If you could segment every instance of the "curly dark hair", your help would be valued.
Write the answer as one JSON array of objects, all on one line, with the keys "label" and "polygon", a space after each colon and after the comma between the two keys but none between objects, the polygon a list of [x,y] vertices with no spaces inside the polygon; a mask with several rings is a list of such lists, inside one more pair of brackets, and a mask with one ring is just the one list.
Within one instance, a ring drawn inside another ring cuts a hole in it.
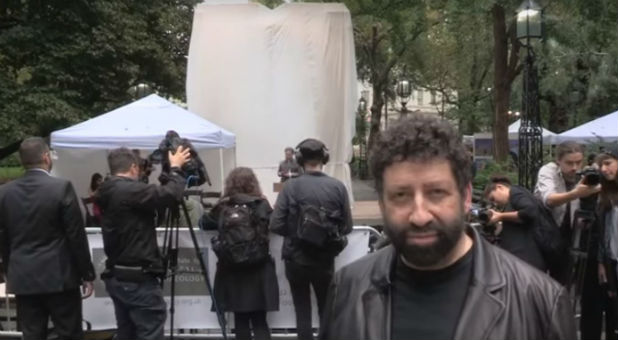
[{"label": "curly dark hair", "polygon": [[237,167],[230,172],[225,181],[224,196],[225,197],[231,196],[237,194],[246,194],[258,197],[262,197],[262,194],[259,183],[252,169],[245,167]]},{"label": "curly dark hair", "polygon": [[449,161],[454,176],[460,192],[464,194],[467,186],[471,181],[471,160],[468,152],[457,132],[450,123],[435,116],[419,114],[391,126],[379,136],[372,148],[370,155],[370,166],[375,179],[376,190],[381,194],[383,190],[383,174],[386,168],[397,162],[409,160],[414,161],[425,161],[437,158],[442,158]]}]

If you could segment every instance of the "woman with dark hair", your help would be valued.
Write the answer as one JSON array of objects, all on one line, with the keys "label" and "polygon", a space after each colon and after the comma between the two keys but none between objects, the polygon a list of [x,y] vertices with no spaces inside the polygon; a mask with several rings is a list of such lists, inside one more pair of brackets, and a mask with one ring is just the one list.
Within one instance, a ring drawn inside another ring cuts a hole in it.
[{"label": "woman with dark hair", "polygon": [[618,174],[618,146],[613,146],[608,148],[598,155],[596,162],[601,173],[601,190],[599,196],[599,203],[598,210],[599,224],[604,231],[601,238],[598,260],[599,260],[599,283],[604,284],[609,283],[609,287],[611,295],[616,296],[616,284],[617,280],[616,273],[616,267],[618,263]]},{"label": "woman with dark hair", "polygon": [[[89,196],[92,200],[103,181],[103,176],[99,173],[94,173],[91,177],[90,184],[88,190]],[[98,204],[93,200],[92,203],[92,211],[91,211],[94,224],[100,226],[102,216],[102,212]]]},{"label": "woman with dark hair", "polygon": [[522,187],[516,185],[512,185],[508,178],[501,176],[492,176],[490,182],[487,186],[484,193],[487,200],[502,210],[490,210],[491,216],[489,223],[494,224],[502,221],[502,226],[500,247],[506,250],[535,267],[543,271],[547,270],[547,266],[540,249],[535,241],[534,233],[534,229],[540,223],[539,218],[541,218],[539,203],[532,194]]},{"label": "woman with dark hair", "polygon": [[[242,216],[242,209],[248,209],[252,217],[248,220],[253,228],[255,236],[261,240],[258,246],[266,247],[262,252],[263,260],[256,261],[256,254],[246,257],[242,250],[227,257],[217,252],[218,260],[214,286],[214,295],[221,311],[234,312],[236,339],[251,339],[251,327],[256,340],[271,339],[270,331],[266,319],[266,312],[278,310],[279,306],[279,291],[274,262],[268,250],[268,225],[272,209],[262,193],[257,179],[251,168],[239,167],[231,171],[226,180],[223,197],[208,214],[204,214],[199,224],[205,229],[219,229],[219,235],[213,238],[213,249],[216,250],[216,243],[221,243],[221,247],[230,246],[224,242],[229,238],[223,235],[225,228],[229,228],[233,224],[225,220],[230,216],[237,217],[239,211]],[[233,261],[244,256],[245,263],[240,263]],[[254,246],[246,252],[255,251]]]},{"label": "woman with dark hair", "polygon": [[94,195],[103,181],[103,176],[99,173],[94,173],[91,177],[91,179],[88,192],[90,197],[94,196]]}]

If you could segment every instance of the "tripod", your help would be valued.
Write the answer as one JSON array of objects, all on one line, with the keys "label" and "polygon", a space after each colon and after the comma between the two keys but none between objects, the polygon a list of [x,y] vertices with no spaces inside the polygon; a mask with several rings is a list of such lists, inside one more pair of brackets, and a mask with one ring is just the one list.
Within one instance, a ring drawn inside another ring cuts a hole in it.
[{"label": "tripod", "polygon": [[[183,198],[179,206],[171,207],[167,209],[167,214],[165,219],[166,223],[164,234],[163,251],[163,256],[165,260],[165,267],[169,270],[171,281],[170,290],[171,288],[170,303],[170,340],[174,339],[175,292],[176,286],[176,276],[178,269],[178,253],[180,217],[181,213],[184,215],[191,237],[196,256],[199,261],[201,273],[205,281],[207,290],[211,297],[221,331],[223,339],[227,340],[226,331],[226,321],[224,316],[217,303],[210,281],[206,265],[203,258],[203,253],[198,244],[195,232],[190,220],[187,207]],[[162,280],[161,285],[163,289],[164,280]]]},{"label": "tripod", "polygon": [[[592,235],[593,231],[592,229],[595,222],[594,212],[580,209],[575,211],[574,216],[574,225],[572,238],[571,258],[572,267],[570,270],[566,287],[568,291],[571,291],[572,297],[576,303],[581,298],[588,259],[588,256],[595,256],[595,254],[589,254],[590,249],[593,237]],[[576,309],[577,303],[572,304]]]}]

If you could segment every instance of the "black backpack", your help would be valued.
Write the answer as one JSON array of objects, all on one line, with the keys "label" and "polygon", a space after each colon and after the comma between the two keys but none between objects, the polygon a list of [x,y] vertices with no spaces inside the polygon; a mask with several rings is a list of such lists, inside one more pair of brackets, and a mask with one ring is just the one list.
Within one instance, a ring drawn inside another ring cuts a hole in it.
[{"label": "black backpack", "polygon": [[332,256],[336,256],[344,249],[347,244],[347,238],[339,232],[343,223],[343,219],[340,211],[330,211],[323,207],[319,207],[309,204],[300,204],[299,209],[299,221],[297,229],[297,237],[305,248],[322,251]]},{"label": "black backpack", "polygon": [[538,220],[533,232],[534,239],[542,254],[546,262],[551,266],[565,260],[564,257],[567,252],[567,245],[562,238],[560,229],[553,217],[551,210],[544,205],[540,200],[536,199],[539,212]]},{"label": "black backpack", "polygon": [[222,206],[218,222],[218,228],[219,234],[211,239],[212,247],[220,262],[229,265],[251,265],[263,262],[270,257],[269,250],[269,241],[267,233],[262,230],[262,221],[256,216],[255,209],[255,203],[261,199],[245,202],[235,202],[228,199],[221,202]]}]

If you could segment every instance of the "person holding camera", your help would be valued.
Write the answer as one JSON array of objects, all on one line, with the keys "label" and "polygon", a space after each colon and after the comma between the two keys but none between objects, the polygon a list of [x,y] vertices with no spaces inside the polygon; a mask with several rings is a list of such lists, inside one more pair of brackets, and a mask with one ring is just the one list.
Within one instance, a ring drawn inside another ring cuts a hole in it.
[{"label": "person holding camera", "polygon": [[[602,175],[601,182],[601,191],[599,195],[599,200],[598,215],[599,223],[603,231],[599,245],[598,266],[598,279],[600,284],[607,287],[609,297],[611,297],[613,310],[616,314],[616,297],[618,288],[617,285],[618,279],[617,275],[618,255],[618,146],[614,145],[606,148],[603,152],[598,155],[596,161]],[[616,326],[615,319],[613,325]]]},{"label": "person holding camera", "polygon": [[321,141],[314,139],[305,139],[296,148],[296,160],[304,169],[304,174],[287,182],[277,199],[270,223],[270,230],[285,237],[282,249],[282,257],[285,263],[285,273],[290,285],[296,316],[298,338],[302,340],[313,339],[310,289],[311,285],[315,293],[318,306],[318,315],[322,316],[329,284],[334,274],[334,259],[347,244],[346,235],[352,231],[352,221],[349,198],[344,184],[322,172],[322,168],[329,160],[328,148]]},{"label": "person holding camera", "polygon": [[512,185],[509,179],[503,176],[492,176],[484,192],[485,198],[491,203],[501,208],[501,211],[492,209],[489,210],[489,224],[495,224],[502,221],[502,229],[500,233],[501,238],[500,247],[504,249],[542,271],[545,271],[547,266],[540,248],[535,241],[534,232],[534,228],[539,227],[540,219],[544,217],[540,214],[538,202],[532,194],[524,188],[516,185]]},{"label": "person holding camera", "polygon": [[[82,298],[88,298],[93,292],[93,282],[95,274],[78,198],[72,185],[68,180],[52,177],[49,172],[52,166],[51,150],[41,137],[29,137],[22,142],[19,149],[19,157],[22,165],[26,170],[23,176],[0,187],[0,248],[2,255],[3,272],[6,276],[8,293],[16,294],[17,318],[24,339],[47,339],[48,331],[48,322],[51,317],[58,339],[82,339],[84,335],[82,328]],[[83,288],[83,297],[80,293],[80,284]]]},{"label": "person holding camera", "polygon": [[266,312],[279,310],[279,290],[274,261],[269,252],[269,235],[268,224],[272,209],[261,191],[257,178],[251,168],[239,167],[231,171],[226,179],[223,197],[208,214],[203,215],[200,221],[202,229],[219,230],[219,234],[212,239],[213,250],[218,258],[214,284],[214,293],[216,302],[222,311],[234,312],[235,330],[236,339],[250,340],[252,328],[255,340],[266,340],[271,338],[270,330],[266,319]]},{"label": "person holding camera", "polygon": [[164,264],[157,243],[155,217],[157,209],[178,205],[181,201],[185,185],[184,173],[181,168],[189,158],[189,150],[179,146],[174,153],[169,152],[170,172],[166,174],[167,180],[164,185],[147,184],[139,181],[140,167],[139,161],[133,152],[126,148],[113,149],[108,155],[107,160],[112,176],[100,186],[95,199],[102,210],[102,227],[104,250],[107,257],[105,270],[101,275],[114,306],[117,323],[117,339],[163,339],[164,323],[166,319],[166,306],[159,281],[165,274]]},{"label": "person holding camera", "polygon": [[[574,141],[567,141],[559,144],[556,148],[556,161],[546,164],[539,170],[538,177],[534,193],[552,212],[553,217],[560,230],[562,242],[571,246],[573,231],[573,218],[580,205],[580,199],[600,192],[600,186],[586,184],[586,177],[579,179],[578,174],[583,164],[584,155],[582,147]],[[562,261],[557,265],[551,265],[549,269],[551,276],[564,285],[568,283],[572,261]],[[564,259],[569,258],[568,247],[565,247]]]}]

